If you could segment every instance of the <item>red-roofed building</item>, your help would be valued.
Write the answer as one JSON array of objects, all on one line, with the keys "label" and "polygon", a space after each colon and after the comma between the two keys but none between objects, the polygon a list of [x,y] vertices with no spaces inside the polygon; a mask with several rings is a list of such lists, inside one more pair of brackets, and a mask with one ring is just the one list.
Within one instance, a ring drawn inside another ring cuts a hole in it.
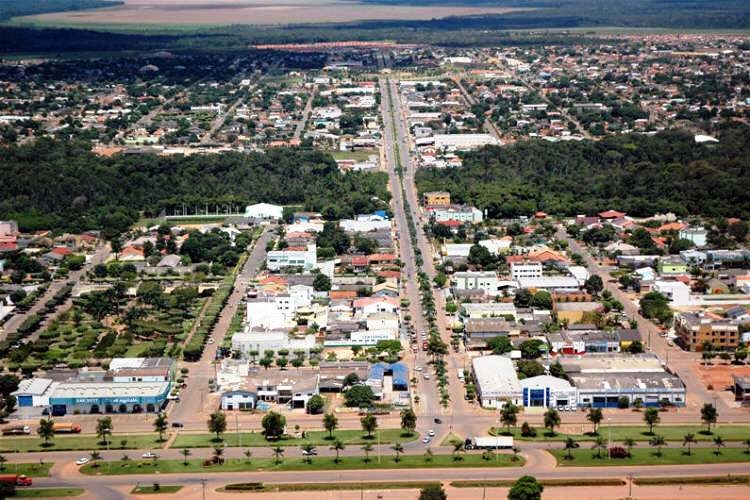
[{"label": "red-roofed building", "polygon": [[387,279],[390,278],[400,279],[401,273],[400,271],[394,270],[382,270],[377,273],[377,276],[382,277]]},{"label": "red-roofed building", "polygon": [[331,290],[329,293],[329,298],[332,300],[352,300],[357,298],[357,292],[353,290]]},{"label": "red-roofed building", "polygon": [[70,248],[66,247],[55,247],[50,251],[58,255],[65,257],[71,255],[73,252]]},{"label": "red-roofed building", "polygon": [[678,232],[687,227],[687,224],[682,223],[678,222],[668,223],[664,224],[658,228],[658,232],[661,233],[665,232],[672,231]]},{"label": "red-roofed building", "polygon": [[540,219],[544,219],[546,218],[548,214],[542,211],[537,211],[534,216],[535,218]]},{"label": "red-roofed building", "polygon": [[615,219],[623,217],[627,214],[626,213],[613,210],[606,210],[608,211],[601,212],[598,214],[600,218],[605,219]]},{"label": "red-roofed building", "polygon": [[379,265],[391,263],[395,262],[397,259],[396,255],[391,253],[375,253],[377,254],[372,254],[368,256],[368,263],[371,265]]}]

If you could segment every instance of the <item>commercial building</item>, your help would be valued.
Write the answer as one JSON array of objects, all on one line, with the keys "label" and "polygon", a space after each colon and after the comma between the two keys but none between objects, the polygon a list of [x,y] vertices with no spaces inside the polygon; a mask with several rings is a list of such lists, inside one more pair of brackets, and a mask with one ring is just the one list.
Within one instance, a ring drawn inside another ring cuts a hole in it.
[{"label": "commercial building", "polygon": [[500,141],[490,134],[478,133],[480,134],[438,134],[433,136],[434,144],[437,149],[461,150],[466,150],[477,149],[487,145],[500,145]]},{"label": "commercial building", "polygon": [[497,295],[500,291],[500,286],[503,282],[494,271],[466,271],[464,272],[458,272],[453,275],[456,290],[482,290],[489,295]]},{"label": "commercial building", "polygon": [[702,351],[704,343],[709,343],[716,349],[735,349],[740,341],[739,322],[735,320],[730,320],[709,315],[702,312],[685,312],[676,315],[674,324],[680,343],[687,349],[693,351]]},{"label": "commercial building", "polygon": [[450,197],[450,193],[446,191],[436,191],[434,192],[425,192],[423,195],[423,203],[425,207],[444,206],[448,206],[451,204]]},{"label": "commercial building", "polygon": [[299,267],[306,271],[308,271],[315,267],[317,259],[316,244],[310,244],[305,247],[289,247],[283,250],[277,250],[268,252],[266,259],[266,266],[271,271],[279,271],[285,268],[292,267]]},{"label": "commercial building", "polygon": [[568,408],[577,406],[577,390],[567,380],[547,375],[540,375],[535,377],[532,377],[520,380],[522,390],[523,407],[553,407]]},{"label": "commercial building", "polygon": [[521,388],[512,360],[508,357],[492,355],[474,358],[472,362],[473,375],[476,384],[478,397],[483,408],[501,408],[509,402],[520,406],[522,393]]},{"label": "commercial building", "polygon": [[523,278],[516,280],[518,283],[520,288],[535,290],[545,290],[551,292],[573,292],[579,290],[579,284],[576,278],[569,276],[546,276],[548,277],[528,278]]},{"label": "commercial building", "polygon": [[688,227],[683,229],[678,232],[678,239],[685,239],[690,241],[697,247],[703,247],[707,245],[707,241],[708,231],[703,228]]},{"label": "commercial building", "polygon": [[282,349],[292,352],[299,350],[304,351],[307,355],[316,345],[316,340],[314,335],[305,335],[301,337],[296,337],[290,336],[289,332],[284,329],[270,330],[261,330],[247,329],[243,331],[235,333],[232,337],[232,350],[240,352],[243,356],[247,356],[252,352],[257,352],[262,353],[267,350],[273,350],[275,353]]},{"label": "commercial building", "polygon": [[52,389],[49,395],[49,404],[53,416],[60,416],[70,413],[125,413],[156,412],[160,411],[166,403],[171,387],[171,382],[67,382],[61,383]]},{"label": "commercial building", "polygon": [[542,278],[543,274],[543,265],[539,262],[511,262],[510,266],[511,276],[512,279],[517,281],[521,279],[530,278]]},{"label": "commercial building", "polygon": [[271,219],[281,219],[283,216],[283,207],[281,206],[265,203],[258,203],[258,204],[247,206],[245,210],[245,218]]}]

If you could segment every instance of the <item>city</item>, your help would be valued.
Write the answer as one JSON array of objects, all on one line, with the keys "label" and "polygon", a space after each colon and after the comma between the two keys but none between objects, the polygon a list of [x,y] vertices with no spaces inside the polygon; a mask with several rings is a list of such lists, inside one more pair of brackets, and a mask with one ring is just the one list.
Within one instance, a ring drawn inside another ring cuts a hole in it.
[{"label": "city", "polygon": [[152,494],[206,499],[242,494],[260,498],[297,498],[307,490],[347,498],[746,498],[750,479],[750,206],[748,199],[750,41],[742,33],[633,33],[624,30],[497,43],[456,44],[397,40],[281,40],[276,37],[235,50],[196,50],[167,45],[95,56],[22,53],[0,59],[0,421],[0,486],[3,497],[134,498]]}]

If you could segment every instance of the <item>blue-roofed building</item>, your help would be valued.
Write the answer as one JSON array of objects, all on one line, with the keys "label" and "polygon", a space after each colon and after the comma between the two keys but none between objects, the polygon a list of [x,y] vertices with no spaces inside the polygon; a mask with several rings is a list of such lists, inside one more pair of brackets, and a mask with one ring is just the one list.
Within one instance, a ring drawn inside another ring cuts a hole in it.
[{"label": "blue-roofed building", "polygon": [[386,363],[377,363],[372,365],[368,374],[367,384],[372,387],[375,394],[382,397],[383,387],[383,383],[386,376],[392,376],[392,391],[408,391],[409,375],[408,367],[400,362],[390,364]]}]

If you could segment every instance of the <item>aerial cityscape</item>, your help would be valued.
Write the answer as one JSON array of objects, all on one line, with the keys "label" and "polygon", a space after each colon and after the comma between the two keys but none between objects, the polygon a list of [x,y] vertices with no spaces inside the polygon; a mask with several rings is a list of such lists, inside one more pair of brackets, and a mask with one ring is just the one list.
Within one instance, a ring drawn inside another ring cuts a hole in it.
[{"label": "aerial cityscape", "polygon": [[750,499],[750,4],[737,0],[666,2],[658,0],[431,0],[224,0],[0,0],[0,498],[129,499],[296,499],[313,493],[324,499],[702,499]]}]

